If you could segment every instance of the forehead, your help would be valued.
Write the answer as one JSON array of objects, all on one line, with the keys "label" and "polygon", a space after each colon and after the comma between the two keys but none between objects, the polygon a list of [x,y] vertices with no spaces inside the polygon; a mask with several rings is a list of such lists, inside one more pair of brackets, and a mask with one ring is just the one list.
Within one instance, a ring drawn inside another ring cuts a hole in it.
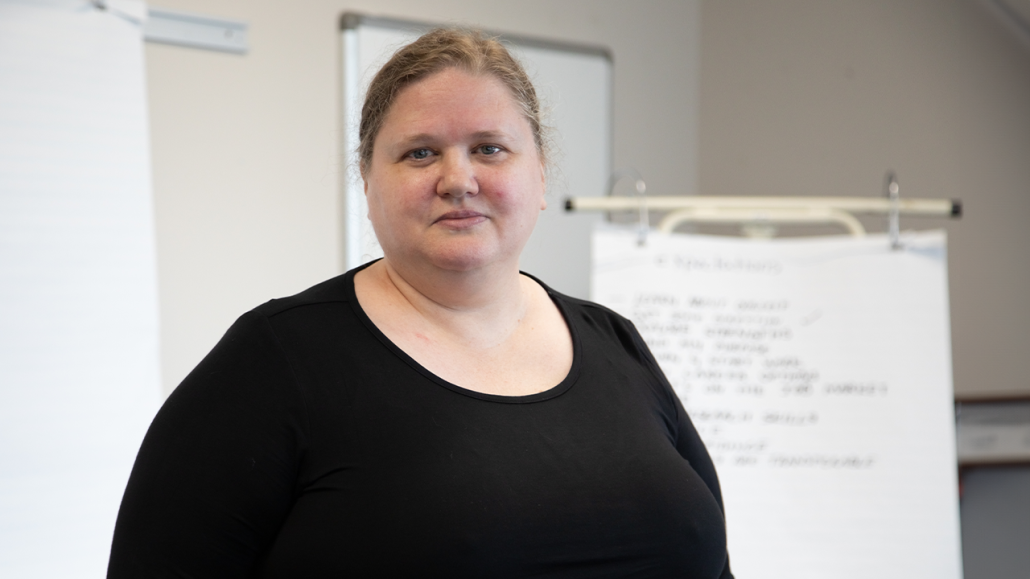
[{"label": "forehead", "polygon": [[409,85],[400,90],[386,113],[382,130],[416,130],[415,125],[431,125],[441,123],[456,123],[465,124],[472,121],[502,123],[510,123],[524,118],[522,112],[510,90],[502,81],[489,74],[472,74],[456,68],[447,68]]}]

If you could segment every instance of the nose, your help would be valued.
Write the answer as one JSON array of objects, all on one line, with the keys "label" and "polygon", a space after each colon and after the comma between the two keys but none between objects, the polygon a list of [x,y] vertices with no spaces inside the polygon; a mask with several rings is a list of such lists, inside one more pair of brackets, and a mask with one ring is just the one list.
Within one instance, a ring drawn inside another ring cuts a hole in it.
[{"label": "nose", "polygon": [[473,165],[469,157],[460,153],[450,153],[444,155],[440,164],[441,172],[438,179],[437,188],[437,195],[457,198],[478,194],[478,184]]}]

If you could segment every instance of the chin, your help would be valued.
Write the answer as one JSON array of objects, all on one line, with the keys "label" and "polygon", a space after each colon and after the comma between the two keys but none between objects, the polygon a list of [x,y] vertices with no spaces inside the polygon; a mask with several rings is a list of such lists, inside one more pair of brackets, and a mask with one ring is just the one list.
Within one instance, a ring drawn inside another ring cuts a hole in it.
[{"label": "chin", "polygon": [[[496,252],[480,247],[460,247],[432,253],[426,256],[427,261],[441,269],[459,272],[472,271],[490,265],[506,261],[505,257],[500,255]],[[512,261],[517,264],[517,258]]]},{"label": "chin", "polygon": [[444,270],[459,272],[473,271],[489,264],[490,260],[478,259],[468,256],[449,256],[447,257],[435,257],[428,260],[437,267]]}]

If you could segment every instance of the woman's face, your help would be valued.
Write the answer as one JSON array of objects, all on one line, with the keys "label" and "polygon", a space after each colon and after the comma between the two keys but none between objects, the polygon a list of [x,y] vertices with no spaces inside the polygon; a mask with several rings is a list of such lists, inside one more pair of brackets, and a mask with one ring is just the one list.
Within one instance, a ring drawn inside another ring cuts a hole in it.
[{"label": "woman's face", "polygon": [[431,265],[447,270],[466,271],[493,265],[517,267],[519,254],[530,236],[540,211],[546,207],[544,171],[528,121],[522,115],[509,90],[493,76],[474,76],[451,67],[404,88],[395,99],[374,142],[372,159],[363,174],[370,219],[388,261]]}]

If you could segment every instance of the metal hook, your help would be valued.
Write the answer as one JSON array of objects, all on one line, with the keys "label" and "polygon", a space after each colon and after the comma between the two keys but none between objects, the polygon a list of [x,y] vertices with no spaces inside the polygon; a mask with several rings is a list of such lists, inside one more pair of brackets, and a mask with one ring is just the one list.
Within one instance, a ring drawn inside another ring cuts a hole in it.
[{"label": "metal hook", "polygon": [[901,249],[899,216],[900,210],[900,189],[895,175],[893,171],[889,171],[886,176],[886,195],[890,200],[889,223],[889,234],[891,249],[895,251]]},{"label": "metal hook", "polygon": [[609,180],[608,197],[613,196],[615,186],[623,177],[630,177],[634,179],[636,194],[640,201],[638,207],[638,246],[644,246],[646,243],[647,235],[650,228],[649,221],[649,217],[645,195],[646,189],[646,184],[639,172],[632,168],[614,170]]}]

